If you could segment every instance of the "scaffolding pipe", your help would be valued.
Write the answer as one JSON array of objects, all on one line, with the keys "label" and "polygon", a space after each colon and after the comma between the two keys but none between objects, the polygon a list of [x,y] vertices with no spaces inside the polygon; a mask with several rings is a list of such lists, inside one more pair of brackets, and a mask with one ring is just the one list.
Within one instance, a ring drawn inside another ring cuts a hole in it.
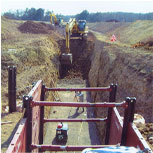
[{"label": "scaffolding pipe", "polygon": [[101,118],[103,119],[95,118],[91,118],[89,119],[45,119],[43,120],[44,124],[46,122],[94,122],[107,121],[107,118]]},{"label": "scaffolding pipe", "polygon": [[40,101],[31,101],[31,106],[54,106],[69,107],[125,107],[125,108],[127,107],[127,103],[124,101],[120,103],[105,103],[107,102],[102,103],[98,102],[99,103],[92,103],[78,102],[80,103],[76,102],[56,102]]},{"label": "scaffolding pipe", "polygon": [[44,151],[81,151],[87,148],[91,148],[95,149],[99,148],[103,148],[111,146],[116,146],[114,145],[97,145],[83,146],[67,146],[53,145],[39,145],[33,144],[32,143],[31,148],[34,149],[38,148]]},{"label": "scaffolding pipe", "polygon": [[45,88],[45,91],[109,91],[113,90],[109,87],[92,87],[88,88]]}]

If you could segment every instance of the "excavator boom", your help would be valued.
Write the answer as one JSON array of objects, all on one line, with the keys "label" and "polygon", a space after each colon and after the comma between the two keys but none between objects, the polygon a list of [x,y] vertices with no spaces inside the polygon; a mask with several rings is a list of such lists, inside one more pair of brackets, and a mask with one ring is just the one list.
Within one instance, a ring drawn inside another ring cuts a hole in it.
[{"label": "excavator boom", "polygon": [[[53,24],[53,21],[54,21],[54,23],[56,27],[57,25],[62,25],[63,22],[63,20],[59,18],[58,20],[56,16],[54,13],[50,14],[50,22],[51,22],[51,24]],[[54,19],[54,20],[53,20]]]},{"label": "excavator boom", "polygon": [[75,18],[71,18],[68,23],[67,23],[65,28],[66,34],[66,49],[65,54],[64,52],[61,56],[61,64],[67,65],[72,64],[72,54],[70,52],[70,39],[83,39],[85,35],[86,37],[88,32],[87,30],[86,21],[84,20],[80,20],[77,22]]}]

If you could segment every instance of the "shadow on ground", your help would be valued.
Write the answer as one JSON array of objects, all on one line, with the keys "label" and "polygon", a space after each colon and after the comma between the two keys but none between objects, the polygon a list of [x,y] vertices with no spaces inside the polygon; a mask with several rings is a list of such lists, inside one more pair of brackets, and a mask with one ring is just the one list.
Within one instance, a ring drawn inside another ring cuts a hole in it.
[{"label": "shadow on ground", "polygon": [[[95,122],[89,122],[88,124],[89,132],[91,143],[91,145],[101,145],[100,139],[99,137],[99,133],[97,129],[96,124]],[[87,118],[96,118],[95,113],[94,115],[95,109],[94,107],[87,107]],[[86,100],[87,102],[91,102],[92,103],[93,101],[91,97],[91,93],[90,92],[86,92]],[[86,85],[86,87],[89,87],[89,84],[87,80]]]}]

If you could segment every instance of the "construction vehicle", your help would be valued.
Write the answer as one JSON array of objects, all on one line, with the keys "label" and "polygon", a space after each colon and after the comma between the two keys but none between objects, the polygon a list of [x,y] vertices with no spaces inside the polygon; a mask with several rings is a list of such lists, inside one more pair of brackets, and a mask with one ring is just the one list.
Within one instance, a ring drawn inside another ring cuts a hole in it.
[{"label": "construction vehicle", "polygon": [[61,64],[67,65],[71,65],[72,63],[72,54],[70,52],[70,39],[86,39],[88,31],[88,27],[86,25],[86,20],[80,20],[77,22],[75,18],[71,18],[67,24],[66,25],[65,32],[66,30],[66,53],[63,53],[61,56],[60,61],[61,59]]},{"label": "construction vehicle", "polygon": [[[53,12],[51,15],[50,13],[50,21],[52,25],[55,24],[55,26],[61,26],[63,22],[63,19],[59,18],[58,20],[56,16]],[[53,19],[54,19],[54,20],[53,21]]]}]

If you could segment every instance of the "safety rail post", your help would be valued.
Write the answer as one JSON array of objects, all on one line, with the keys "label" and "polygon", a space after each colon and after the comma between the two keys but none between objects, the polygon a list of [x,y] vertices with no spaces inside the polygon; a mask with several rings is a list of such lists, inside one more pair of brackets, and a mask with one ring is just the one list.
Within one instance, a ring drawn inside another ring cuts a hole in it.
[{"label": "safety rail post", "polygon": [[16,110],[16,67],[14,66],[9,66],[8,69],[8,92],[9,106],[9,113],[15,112]]},{"label": "safety rail post", "polygon": [[[108,108],[107,122],[106,129],[105,141],[105,145],[108,145],[109,144],[110,130],[111,124],[111,120],[113,108]],[[111,84],[110,86],[111,90],[109,96],[109,102],[115,102],[116,100],[117,85],[118,84]]]},{"label": "safety rail post", "polygon": [[[44,120],[43,122],[44,118],[44,106],[40,106],[40,126],[39,139],[39,144],[43,144],[43,140],[44,128]],[[44,101],[45,99],[45,86],[43,83],[41,91],[41,101]],[[40,152],[42,151],[40,150],[39,150]]]},{"label": "safety rail post", "polygon": [[122,132],[121,141],[121,145],[124,145],[122,146],[126,145],[127,137],[127,135],[129,123],[132,123],[134,118],[134,112],[136,100],[136,98],[131,98],[127,97],[126,100],[127,104],[128,102],[128,107],[125,109],[124,116],[123,128]]},{"label": "safety rail post", "polygon": [[134,119],[135,107],[136,103],[136,99],[137,98],[133,97],[131,99],[131,112],[129,121],[132,123]]},{"label": "safety rail post", "polygon": [[32,141],[32,111],[31,102],[33,98],[29,96],[25,95],[24,97],[23,95],[23,105],[25,109],[24,119],[25,118],[27,118],[27,122],[26,133],[26,152],[31,152],[31,146],[30,148]]}]

